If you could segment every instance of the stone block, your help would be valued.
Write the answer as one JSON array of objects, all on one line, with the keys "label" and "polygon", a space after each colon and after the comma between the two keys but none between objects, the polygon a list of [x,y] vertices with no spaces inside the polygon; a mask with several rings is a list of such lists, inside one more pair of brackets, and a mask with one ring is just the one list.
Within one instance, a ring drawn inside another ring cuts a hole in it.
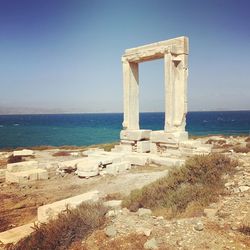
[{"label": "stone block", "polygon": [[12,172],[6,171],[6,182],[11,183],[22,183],[26,182],[30,180],[37,180],[37,173],[34,173],[33,170],[27,170],[29,171],[16,172]]},{"label": "stone block", "polygon": [[17,242],[23,238],[31,234],[34,230],[34,223],[30,223],[28,224],[27,224],[17,227],[11,229],[0,233],[0,242],[4,244],[16,243]]},{"label": "stone block", "polygon": [[152,215],[152,211],[149,209],[143,208],[139,208],[137,212],[138,216],[142,217],[143,216],[148,216]]},{"label": "stone block", "polygon": [[178,158],[182,157],[181,151],[178,149],[171,149],[167,148],[162,152],[162,156],[171,157],[169,158],[173,157]]},{"label": "stone block", "polygon": [[192,140],[189,140],[185,141],[179,143],[180,147],[194,149],[201,146],[201,142],[200,141]]},{"label": "stone block", "polygon": [[78,163],[83,159],[85,158],[81,158],[77,159],[64,161],[58,163],[58,169],[61,170],[67,170],[71,169],[72,170],[76,169],[76,167],[77,163]]},{"label": "stone block", "polygon": [[146,156],[142,154],[143,155],[139,154],[135,154],[137,153],[129,155],[128,155],[127,159],[132,165],[136,165],[143,166],[147,164],[148,162],[149,164],[149,156]]},{"label": "stone block", "polygon": [[132,152],[133,150],[133,146],[128,144],[119,144],[121,145],[116,145],[115,148],[112,149],[112,152]]},{"label": "stone block", "polygon": [[136,143],[136,141],[132,140],[131,141],[127,140],[121,140],[121,144],[123,145],[124,144],[135,145]]},{"label": "stone block", "polygon": [[100,160],[100,164],[104,166],[110,164],[114,163],[113,162],[113,158],[111,157],[102,157]]},{"label": "stone block", "polygon": [[140,153],[145,153],[150,152],[150,141],[138,141],[137,144],[137,152]]},{"label": "stone block", "polygon": [[114,163],[121,162],[126,154],[122,153],[110,152],[105,152],[101,153],[92,154],[90,157],[90,158],[95,159],[100,161],[100,164],[104,166],[110,164]]},{"label": "stone block", "polygon": [[38,168],[38,162],[36,161],[25,161],[23,162],[13,163],[7,164],[7,170],[10,172],[15,172],[26,171],[36,169]]},{"label": "stone block", "polygon": [[117,172],[120,173],[124,172],[129,169],[131,168],[131,166],[130,162],[126,161],[118,163],[114,163],[112,164],[114,168],[115,167]]},{"label": "stone block", "polygon": [[116,175],[118,172],[116,165],[117,164],[109,164],[111,165],[107,165],[105,169],[105,173],[108,174],[112,175]]},{"label": "stone block", "polygon": [[155,154],[159,153],[158,152],[158,148],[156,143],[150,142],[150,153]]},{"label": "stone block", "polygon": [[31,181],[48,179],[48,173],[46,170],[42,169],[35,169],[31,170],[24,171],[18,172],[12,172],[6,171],[6,182],[11,183],[24,183],[28,181]]},{"label": "stone block", "polygon": [[153,142],[171,143],[177,143],[179,142],[188,140],[188,133],[184,131],[185,132],[166,132],[162,130],[160,131],[152,131],[150,137],[150,141]]},{"label": "stone block", "polygon": [[99,174],[100,159],[96,160],[98,159],[85,158],[85,160],[81,160],[83,161],[77,163],[77,175],[80,177],[86,177],[86,178],[95,176]]},{"label": "stone block", "polygon": [[49,204],[38,207],[38,221],[41,222],[47,222],[51,219],[56,218],[59,213],[64,211],[68,208],[72,208],[71,209],[75,208],[83,202],[97,202],[99,199],[99,192],[97,191],[92,191],[87,193],[86,193],[62,200]]},{"label": "stone block", "polygon": [[158,246],[157,242],[155,238],[150,238],[152,239],[147,240],[144,245],[144,249],[147,249],[154,250],[158,249]]},{"label": "stone block", "polygon": [[168,157],[152,156],[151,158],[150,156],[150,162],[154,164],[170,167],[173,166],[180,166],[184,164],[185,162],[185,160],[181,159],[170,158]]},{"label": "stone block", "polygon": [[145,140],[149,140],[150,136],[151,130],[122,130],[120,133],[120,138],[121,140],[136,141]]},{"label": "stone block", "polygon": [[110,225],[106,227],[104,231],[105,233],[108,237],[115,237],[117,233],[117,231],[114,225]]},{"label": "stone block", "polygon": [[97,176],[99,174],[99,170],[95,170],[97,171],[77,171],[77,175],[80,177],[88,178],[91,177]]},{"label": "stone block", "polygon": [[82,161],[78,162],[76,166],[78,171],[96,171],[96,169],[98,169],[101,164],[101,160],[99,159],[92,158],[86,157],[88,158],[82,158],[85,160],[80,160]]},{"label": "stone block", "polygon": [[123,200],[109,200],[111,201],[107,201],[103,203],[104,205],[105,206],[109,208],[109,209],[116,210],[121,209],[122,201]]},{"label": "stone block", "polygon": [[167,150],[171,149],[172,150],[178,150],[179,148],[179,143],[158,143],[158,145],[159,147],[164,149]]},{"label": "stone block", "polygon": [[24,150],[13,151],[13,156],[24,156],[25,157],[34,155],[34,151],[32,150],[26,149],[22,149]]}]

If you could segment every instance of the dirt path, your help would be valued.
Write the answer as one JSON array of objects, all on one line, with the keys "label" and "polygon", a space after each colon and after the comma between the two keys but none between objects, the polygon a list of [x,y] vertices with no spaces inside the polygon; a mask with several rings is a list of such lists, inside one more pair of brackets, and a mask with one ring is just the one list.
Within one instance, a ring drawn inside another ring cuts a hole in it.
[{"label": "dirt path", "polygon": [[14,227],[28,223],[36,220],[37,212],[37,208],[42,205],[50,203],[84,193],[91,190],[96,190],[100,191],[100,195],[104,196],[108,194],[120,192],[127,195],[132,189],[139,188],[167,174],[167,170],[163,171],[158,169],[158,171],[153,171],[138,173],[132,173],[130,172],[116,176],[99,176],[88,179],[81,179],[74,175],[68,175],[64,177],[58,176],[45,181],[37,181],[23,185],[11,184],[1,184],[0,187],[0,231],[4,231]]}]

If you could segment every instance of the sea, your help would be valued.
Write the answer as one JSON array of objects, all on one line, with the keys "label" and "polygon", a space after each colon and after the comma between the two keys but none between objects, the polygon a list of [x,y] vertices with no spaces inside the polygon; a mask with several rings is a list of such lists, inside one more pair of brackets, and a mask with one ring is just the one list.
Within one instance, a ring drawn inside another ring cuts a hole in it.
[{"label": "sea", "polygon": [[[87,114],[50,114],[28,115],[0,115],[0,148],[7,148],[26,147],[46,145],[56,146],[71,145],[81,146],[115,142],[119,140],[119,134],[122,127],[123,113],[113,113],[91,114]],[[215,112],[188,112],[186,129],[190,135],[198,136],[211,135],[250,135],[250,111],[219,111]],[[163,130],[164,126],[164,118],[165,114],[160,112],[151,112],[147,113],[140,113],[140,129]]]}]

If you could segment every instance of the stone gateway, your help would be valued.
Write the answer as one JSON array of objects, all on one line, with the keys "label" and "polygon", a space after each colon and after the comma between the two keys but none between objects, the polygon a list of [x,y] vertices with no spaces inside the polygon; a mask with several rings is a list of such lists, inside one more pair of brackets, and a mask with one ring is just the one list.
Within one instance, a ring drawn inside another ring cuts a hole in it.
[{"label": "stone gateway", "polygon": [[[187,109],[187,89],[188,67],[189,41],[185,36],[125,50],[122,60],[123,72],[124,112],[123,129],[120,134],[121,144],[115,149],[118,151],[125,151],[143,153],[151,153],[169,156],[180,156],[184,154],[205,152],[210,151],[205,145],[201,145],[198,141],[188,140],[188,134],[185,130]],[[154,60],[164,58],[164,64],[165,104],[165,121],[164,130],[159,131],[141,130],[139,124],[139,79],[138,64],[147,61]]]}]

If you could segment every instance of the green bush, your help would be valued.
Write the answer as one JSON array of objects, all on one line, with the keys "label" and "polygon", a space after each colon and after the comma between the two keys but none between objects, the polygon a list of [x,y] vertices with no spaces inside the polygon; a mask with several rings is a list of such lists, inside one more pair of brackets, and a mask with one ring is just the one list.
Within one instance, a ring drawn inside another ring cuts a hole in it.
[{"label": "green bush", "polygon": [[222,177],[223,173],[228,173],[233,171],[237,163],[224,155],[214,154],[204,156],[195,156],[187,160],[185,165],[183,167],[170,171],[168,175],[148,185],[141,189],[134,190],[123,202],[123,206],[127,207],[132,211],[136,211],[138,208],[143,207],[152,209],[156,211],[159,210],[168,217],[173,217],[185,214],[186,209],[192,204],[192,208],[196,206],[200,208],[208,204],[213,201],[215,201],[219,194],[221,194],[224,188]]}]

